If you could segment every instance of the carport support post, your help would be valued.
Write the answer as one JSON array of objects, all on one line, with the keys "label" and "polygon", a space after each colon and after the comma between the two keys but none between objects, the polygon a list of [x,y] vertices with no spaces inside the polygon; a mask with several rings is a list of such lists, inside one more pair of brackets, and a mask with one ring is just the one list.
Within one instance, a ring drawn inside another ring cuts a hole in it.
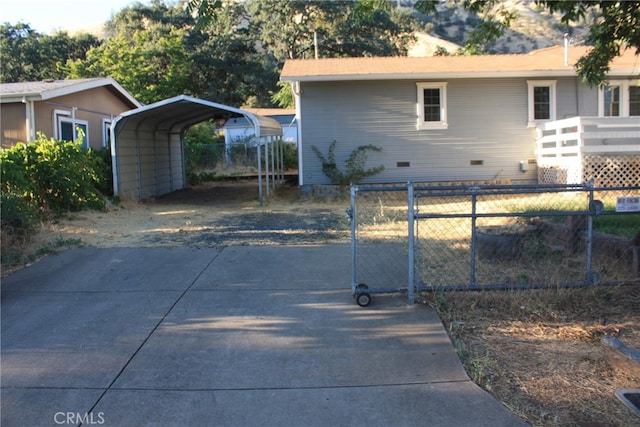
[{"label": "carport support post", "polygon": [[275,153],[274,148],[275,150],[274,144],[275,138],[273,137],[269,137],[271,144],[271,161],[272,181],[272,188],[275,192],[276,169],[275,171]]},{"label": "carport support post", "polygon": [[258,137],[257,144],[257,157],[258,169],[259,191],[259,203],[261,207],[263,204],[263,199],[262,178],[262,170],[261,149],[261,142],[259,138]]},{"label": "carport support post", "polygon": [[278,142],[279,156],[280,160],[280,182],[284,182],[284,170],[285,172],[284,165],[284,142],[281,137]]},{"label": "carport support post", "polygon": [[269,154],[268,147],[269,143],[268,139],[265,139],[265,143],[264,147],[265,151],[265,170],[266,188],[266,192],[267,200],[270,196],[270,190],[269,185],[270,187],[269,176]]}]

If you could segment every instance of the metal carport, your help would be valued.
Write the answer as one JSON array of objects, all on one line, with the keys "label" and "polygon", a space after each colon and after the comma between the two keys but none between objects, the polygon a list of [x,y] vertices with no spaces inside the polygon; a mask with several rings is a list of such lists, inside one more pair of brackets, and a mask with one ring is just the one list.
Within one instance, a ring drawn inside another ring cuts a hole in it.
[{"label": "metal carport", "polygon": [[[193,125],[210,119],[222,121],[237,117],[245,117],[255,128],[255,143],[258,147],[259,200],[261,204],[263,197],[263,162],[265,166],[266,191],[269,196],[269,177],[271,168],[272,182],[276,178],[275,171],[282,167],[282,158],[275,153],[273,142],[282,136],[282,128],[276,120],[254,114],[244,110],[184,95],[182,95],[125,112],[115,119],[111,127],[111,146],[114,186],[114,193],[120,197],[141,200],[159,196],[187,187],[185,167],[183,137],[186,130]],[[265,162],[260,161],[264,150]]]}]

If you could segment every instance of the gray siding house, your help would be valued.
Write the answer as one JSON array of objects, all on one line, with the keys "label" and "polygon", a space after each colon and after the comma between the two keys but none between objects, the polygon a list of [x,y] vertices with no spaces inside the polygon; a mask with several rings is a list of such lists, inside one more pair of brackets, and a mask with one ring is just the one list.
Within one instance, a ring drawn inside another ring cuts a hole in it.
[{"label": "gray siding house", "polygon": [[[611,64],[608,87],[592,88],[579,83],[573,63],[587,51],[584,47],[553,47],[535,51],[529,54],[411,58],[407,57],[292,60],[285,62],[280,79],[291,83],[295,95],[299,134],[299,183],[302,187],[330,184],[312,147],[326,153],[334,139],[337,166],[343,169],[346,158],[359,146],[370,144],[382,148],[383,152],[368,152],[368,167],[384,165],[384,172],[363,181],[369,183],[469,181],[480,182],[565,182],[585,180],[583,162],[590,156],[622,156],[622,162],[640,162],[640,58],[629,50]],[[636,185],[640,180],[637,172],[628,179]]]}]

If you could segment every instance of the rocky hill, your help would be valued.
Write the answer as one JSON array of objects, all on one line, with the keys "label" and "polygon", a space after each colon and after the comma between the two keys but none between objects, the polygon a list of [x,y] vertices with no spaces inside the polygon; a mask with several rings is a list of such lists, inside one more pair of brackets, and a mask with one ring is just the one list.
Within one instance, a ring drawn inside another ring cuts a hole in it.
[{"label": "rocky hill", "polygon": [[[537,49],[563,44],[565,32],[569,34],[574,45],[581,45],[585,43],[589,30],[589,25],[595,17],[591,16],[581,22],[576,22],[569,25],[562,23],[560,14],[550,14],[543,8],[535,4],[533,0],[505,0],[496,5],[491,13],[497,13],[497,8],[504,8],[515,12],[517,16],[503,37],[489,47],[490,53],[524,53]],[[439,5],[437,16],[423,16],[424,32],[438,38],[428,41],[426,37],[419,37],[419,47],[411,49],[411,54],[422,51],[426,52],[435,51],[435,47],[427,47],[428,43],[439,43],[438,37],[444,41],[442,47],[448,50],[451,42],[462,46],[465,42],[466,36],[478,23],[481,18],[461,8],[459,1],[448,0]]]}]

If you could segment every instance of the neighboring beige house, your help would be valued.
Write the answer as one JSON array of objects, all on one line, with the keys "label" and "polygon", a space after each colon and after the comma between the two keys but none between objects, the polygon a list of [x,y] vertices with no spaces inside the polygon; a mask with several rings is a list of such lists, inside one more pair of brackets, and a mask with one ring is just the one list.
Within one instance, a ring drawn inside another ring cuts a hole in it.
[{"label": "neighboring beige house", "polygon": [[79,128],[86,134],[83,141],[84,147],[99,148],[108,146],[110,137],[109,129],[112,122],[121,113],[142,106],[139,102],[111,77],[63,80],[49,80],[38,82],[6,83],[0,84],[0,134],[2,147],[10,147],[19,142],[29,142],[35,140],[38,132],[60,140],[77,140]]},{"label": "neighboring beige house", "polygon": [[359,146],[372,144],[384,150],[369,155],[370,166],[384,165],[384,172],[367,179],[366,183],[432,182],[453,181],[495,181],[555,183],[579,183],[591,180],[606,186],[637,185],[640,180],[640,58],[633,48],[611,62],[606,87],[594,88],[583,85],[576,74],[575,61],[588,52],[588,47],[558,47],[537,50],[527,54],[465,56],[312,59],[308,60],[286,60],[280,78],[292,84],[297,111],[299,160],[299,183],[302,187],[329,184],[329,179],[323,174],[321,161],[313,150],[314,146],[326,154],[333,140],[338,141],[334,152],[339,166]]}]

